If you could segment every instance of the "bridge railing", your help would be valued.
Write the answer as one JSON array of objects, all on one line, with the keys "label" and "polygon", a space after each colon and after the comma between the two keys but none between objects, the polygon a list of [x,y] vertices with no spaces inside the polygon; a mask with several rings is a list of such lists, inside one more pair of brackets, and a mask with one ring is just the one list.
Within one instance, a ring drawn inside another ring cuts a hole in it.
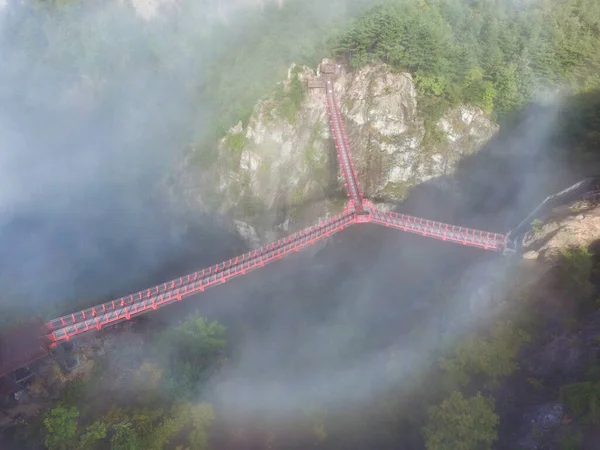
[{"label": "bridge railing", "polygon": [[374,208],[370,208],[370,222],[378,223],[382,225],[389,226],[409,232],[418,234],[424,236],[480,248],[487,250],[500,252],[504,250],[505,240],[505,235],[496,233],[463,227],[392,212],[388,212],[380,211]]},{"label": "bridge railing", "polygon": [[[429,237],[493,251],[504,252],[513,251],[508,246],[524,236],[531,227],[531,222],[534,218],[539,217],[552,208],[578,199],[600,194],[599,185],[600,179],[586,179],[544,200],[532,213],[507,235],[463,227],[392,212],[386,212],[376,209],[369,201],[365,200],[358,204],[351,202],[344,213],[265,246],[202,270],[114,300],[77,312],[54,319],[46,323],[48,333],[47,337],[55,344],[69,339],[70,337],[122,321],[180,300],[189,296],[269,263],[343,229],[353,223],[373,222]],[[366,211],[367,215],[359,214]]]},{"label": "bridge railing", "polygon": [[347,138],[338,105],[333,90],[333,83],[327,78],[326,94],[328,115],[329,113],[332,134],[336,147],[338,159],[341,168],[346,181],[345,185],[348,191],[348,195],[356,205],[358,212],[362,212],[362,195],[360,191],[360,186],[354,170],[354,165],[350,153]]},{"label": "bridge railing", "polygon": [[75,335],[118,322],[177,301],[269,263],[343,229],[353,223],[373,222],[429,237],[493,251],[511,252],[531,227],[531,221],[556,206],[600,193],[600,179],[592,178],[583,180],[558,193],[548,197],[538,207],[507,235],[462,227],[401,214],[377,210],[371,203],[362,198],[351,158],[343,125],[331,83],[327,82],[327,105],[331,120],[332,131],[339,151],[339,157],[351,200],[349,205],[344,213],[265,246],[210,267],[132,294],[89,308],[51,320],[46,325],[49,339],[54,343],[66,340]]},{"label": "bridge railing", "polygon": [[326,220],[263,247],[228,260],[210,267],[132,294],[74,313],[57,318],[46,323],[49,340],[54,343],[67,340],[76,335],[111,325],[180,300],[211,287],[225,282],[229,279],[246,273],[256,268],[261,267],[290,253],[298,251],[302,248],[341,230],[355,222],[355,212],[346,211],[342,214]]},{"label": "bridge railing", "polygon": [[357,176],[355,171],[354,162],[351,155],[350,147],[348,143],[348,139],[339,105],[335,92],[332,92],[332,100],[334,109],[338,119],[339,125],[341,130],[341,134],[343,141],[345,154],[347,158],[349,163],[348,170],[356,188],[356,191],[359,198],[362,202],[362,194],[360,188],[360,183]]}]

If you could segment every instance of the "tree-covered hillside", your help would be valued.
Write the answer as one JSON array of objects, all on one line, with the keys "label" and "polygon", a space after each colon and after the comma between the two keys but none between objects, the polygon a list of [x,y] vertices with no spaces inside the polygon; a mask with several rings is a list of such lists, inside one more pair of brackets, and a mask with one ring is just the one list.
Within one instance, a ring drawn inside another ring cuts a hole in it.
[{"label": "tree-covered hillside", "polygon": [[474,104],[503,115],[522,107],[539,91],[546,90],[552,91],[567,87],[575,91],[590,90],[600,85],[600,54],[597,49],[600,39],[600,4],[593,0],[574,0],[521,2],[497,0],[483,0],[466,2],[461,0],[434,0],[430,1],[392,0],[372,8],[343,32],[335,48],[348,56],[354,68],[375,59],[383,61],[398,69],[409,70],[414,74],[421,92],[433,99],[438,110],[448,105],[463,102]]},{"label": "tree-covered hillside", "polygon": [[203,134],[221,134],[238,120],[248,119],[256,100],[270,93],[291,62],[314,65],[324,56],[345,57],[353,68],[378,59],[399,70],[408,70],[413,73],[422,94],[422,109],[437,116],[450,104],[469,102],[502,116],[525,105],[536,93],[567,88],[573,91],[587,91],[599,85],[600,4],[594,0],[524,1],[480,0],[380,0],[375,5],[361,0],[322,2],[317,0],[284,2],[282,9],[271,3],[262,10],[251,9],[234,14],[225,24],[202,18],[201,9],[195,2],[180,2],[177,12],[167,11],[162,19],[146,23],[129,7],[106,6],[106,2],[44,2],[29,0],[12,17],[4,18],[3,43],[19,50],[8,52],[11,71],[2,73],[12,81],[19,79],[30,91],[37,76],[44,77],[43,84],[65,89],[78,75],[103,85],[104,96],[112,81],[119,83],[139,75],[141,84],[149,77],[161,80],[161,87],[172,86],[175,99],[191,109],[192,114],[186,115],[186,125]]}]

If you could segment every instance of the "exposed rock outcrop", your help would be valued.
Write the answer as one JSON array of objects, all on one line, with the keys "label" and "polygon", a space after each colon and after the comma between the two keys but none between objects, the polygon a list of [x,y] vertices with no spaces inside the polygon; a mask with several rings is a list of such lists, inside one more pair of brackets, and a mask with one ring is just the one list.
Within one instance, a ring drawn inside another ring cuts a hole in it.
[{"label": "exposed rock outcrop", "polygon": [[[526,259],[537,259],[538,256],[545,260],[551,260],[563,250],[573,246],[588,246],[600,238],[600,209],[593,203],[581,201],[565,207],[559,208],[553,212],[552,216],[544,223],[539,225],[524,238],[524,248],[526,252],[522,255]],[[531,257],[535,252],[536,258]]]},{"label": "exposed rock outcrop", "polygon": [[[292,66],[275,95],[258,103],[246,127],[240,122],[230,130],[220,143],[217,165],[221,212],[232,212],[236,218],[250,224],[261,232],[279,227],[291,219],[300,226],[311,222],[318,216],[339,212],[344,204],[343,180],[339,172],[329,128],[324,93],[321,89],[306,89],[307,82],[317,75],[311,68]],[[387,65],[370,65],[348,74],[342,68],[334,84],[361,186],[368,197],[382,202],[402,200],[408,187],[431,178],[451,172],[462,156],[476,152],[499,128],[478,108],[463,106],[448,111],[435,125],[437,139],[426,138],[425,123],[418,110],[416,85],[409,73],[393,73]]]},{"label": "exposed rock outcrop", "polygon": [[521,449],[529,449],[534,450],[542,448],[552,449],[557,448],[553,444],[552,439],[563,422],[565,416],[564,405],[557,403],[548,403],[540,405],[534,407],[524,413],[524,420],[528,425],[528,430],[525,436],[520,439],[518,443]]},{"label": "exposed rock outcrop", "polygon": [[425,140],[425,124],[418,111],[416,87],[409,73],[392,73],[386,65],[367,66],[354,74],[341,76],[336,83],[341,110],[346,120],[350,143],[365,193],[370,197],[396,200],[402,198],[407,187],[437,176],[451,172],[460,158],[476,151],[497,131],[497,126],[488,119],[480,109],[464,106],[449,110],[436,125],[440,140]]}]

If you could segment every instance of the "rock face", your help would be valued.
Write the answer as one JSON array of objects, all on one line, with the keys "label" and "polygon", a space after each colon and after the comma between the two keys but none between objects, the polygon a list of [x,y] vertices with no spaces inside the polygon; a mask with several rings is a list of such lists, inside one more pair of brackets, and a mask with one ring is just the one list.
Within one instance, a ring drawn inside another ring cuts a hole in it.
[{"label": "rock face", "polygon": [[[247,125],[238,124],[230,130],[219,144],[218,170],[221,213],[231,212],[239,219],[261,230],[277,227],[285,229],[290,218],[297,223],[303,215],[310,224],[317,216],[339,212],[344,204],[343,179],[339,170],[329,128],[324,89],[306,89],[307,82],[317,75],[311,68],[293,66],[275,96],[258,103]],[[499,129],[480,109],[464,106],[448,111],[436,125],[439,140],[426,139],[425,124],[418,111],[416,87],[409,73],[393,73],[386,65],[371,65],[352,73],[346,73],[343,68],[335,81],[335,88],[361,187],[369,198],[383,202],[401,200],[407,188],[430,178],[451,172],[460,158],[477,150]],[[331,197],[338,192],[339,201],[324,200]]]},{"label": "rock face", "polygon": [[521,449],[529,449],[534,450],[542,448],[555,449],[552,441],[553,435],[561,425],[565,415],[564,406],[559,403],[548,403],[533,407],[530,411],[526,411],[523,415],[524,419],[528,426],[528,432],[518,443]]},{"label": "rock face", "polygon": [[390,200],[400,200],[409,186],[452,171],[457,161],[463,156],[477,151],[497,130],[497,126],[490,121],[480,109],[464,106],[448,111],[436,125],[441,139],[425,141],[425,126],[417,107],[417,90],[409,73],[392,73],[386,65],[367,66],[354,74],[339,77],[335,85],[349,136],[349,141],[355,160],[357,169],[364,191],[369,197]]},{"label": "rock face", "polygon": [[547,260],[551,260],[563,250],[573,246],[589,246],[597,241],[600,237],[600,210],[597,206],[597,202],[591,203],[582,201],[556,210],[554,216],[538,228],[527,235],[524,240],[524,249],[528,250],[523,255],[527,260],[529,255],[534,253]]}]

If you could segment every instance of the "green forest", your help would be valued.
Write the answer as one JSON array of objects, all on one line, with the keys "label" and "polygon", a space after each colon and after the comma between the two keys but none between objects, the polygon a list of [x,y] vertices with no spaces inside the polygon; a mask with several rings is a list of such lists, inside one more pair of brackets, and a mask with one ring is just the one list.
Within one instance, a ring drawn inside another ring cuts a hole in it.
[{"label": "green forest", "polygon": [[[261,31],[255,37],[249,29],[250,38],[238,54],[231,49],[224,53],[237,54],[234,59],[222,63],[228,67],[228,75],[217,83],[228,93],[214,93],[219,100],[231,96],[236,99],[225,103],[227,109],[221,113],[227,127],[235,120],[247,118],[257,98],[269,90],[273,80],[270,76],[261,76],[244,96],[237,95],[237,89],[230,90],[256,72],[255,65],[259,64],[262,68],[280,68],[268,71],[281,77],[281,69],[291,62],[313,65],[325,55],[349,62],[353,69],[377,60],[413,74],[421,95],[420,108],[428,118],[438,118],[449,106],[464,103],[474,104],[501,118],[523,107],[537,94],[560,91],[574,93],[590,91],[600,86],[600,56],[597,50],[599,35],[600,5],[593,0],[545,1],[527,2],[494,0],[468,1],[436,0],[430,1],[395,0],[378,2],[350,21],[339,20],[332,25],[297,34],[299,13],[293,4],[264,17],[270,24],[268,33]],[[280,49],[296,49],[287,57],[276,59]],[[308,30],[317,24],[309,24]]]},{"label": "green forest", "polygon": [[[99,1],[59,0],[27,0],[0,20],[0,43],[11,46],[0,73],[0,99],[16,97],[29,106],[52,104],[77,81],[88,80],[98,101],[108,104],[128,96],[127,89],[141,88],[131,107],[164,114],[161,145],[168,145],[174,153],[193,151],[197,165],[207,170],[217,141],[231,126],[248,120],[258,99],[274,94],[291,63],[315,66],[324,57],[335,58],[354,69],[377,61],[413,75],[419,94],[419,108],[430,125],[451,106],[465,103],[479,106],[501,123],[507,123],[532,100],[544,93],[586,96],[600,89],[600,2],[593,0],[385,0],[376,2],[331,0],[286,1],[281,9],[271,3],[260,10],[246,10],[224,23],[199,17],[196,1],[181,1],[178,11],[157,22],[141,22],[131,7]],[[599,426],[600,366],[591,363],[582,377],[541,379],[529,375],[528,358],[545,335],[547,296],[515,291],[511,301],[518,305],[458,339],[433,334],[427,338],[436,343],[421,374],[404,379],[359,408],[330,412],[326,403],[294,412],[289,422],[281,423],[277,413],[257,412],[240,426],[208,391],[207,385],[225,371],[250,327],[258,334],[265,318],[250,318],[248,323],[222,324],[194,312],[174,326],[163,326],[161,333],[148,333],[141,327],[142,342],[132,341],[97,358],[84,377],[66,382],[64,390],[35,420],[8,431],[17,448],[58,450],[95,449],[127,450],[166,449],[320,449],[361,448],[449,450],[492,450],[503,441],[504,420],[519,407],[519,395],[561,399],[568,407],[571,424],[557,440],[561,450],[581,449],[585,434]],[[553,275],[561,304],[552,313],[562,317],[561,327],[575,327],[598,307],[598,294],[592,281],[597,277],[598,261],[584,248],[565,250]],[[72,308],[73,300],[39,306],[48,317]],[[587,128],[600,130],[597,105],[584,110]],[[586,130],[584,147],[597,151],[600,134],[588,135]],[[301,89],[296,86],[295,96],[285,113],[292,121]],[[351,336],[358,350],[369,339],[366,332]],[[316,301],[308,299],[304,307],[315,315]],[[13,323],[18,312],[2,317],[3,325]],[[574,128],[569,139],[580,139],[585,134]],[[390,352],[390,371],[400,370]],[[148,159],[156,154],[148,143]],[[97,299],[77,299],[90,305]],[[147,96],[144,89],[162,93]]]},{"label": "green forest", "polygon": [[370,10],[342,33],[334,50],[348,55],[353,68],[377,59],[399,70],[408,70],[413,74],[422,94],[432,100],[434,111],[439,111],[451,104],[470,103],[501,116],[523,107],[539,91],[568,87],[573,92],[588,91],[598,87],[600,80],[598,73],[600,58],[597,51],[600,5],[592,1],[545,1],[535,2],[485,1],[401,1],[387,2]]},{"label": "green forest", "polygon": [[[32,89],[37,75],[45,74],[46,68],[65,63],[63,72],[51,74],[58,87],[79,75],[103,80],[106,93],[130,73],[152,73],[169,83],[178,83],[177,92],[190,99],[189,133],[198,133],[211,139],[222,134],[239,120],[247,121],[258,99],[271,93],[291,63],[314,65],[324,57],[338,58],[355,67],[380,60],[398,70],[409,70],[415,78],[421,95],[420,106],[427,117],[439,116],[450,104],[471,103],[502,117],[524,106],[536,94],[547,92],[586,92],[600,86],[600,56],[597,51],[600,5],[593,0],[527,1],[398,0],[380,1],[367,8],[367,1],[331,1],[324,7],[320,1],[288,2],[280,9],[268,3],[263,11],[249,10],[229,24],[211,23],[195,27],[173,20],[140,27],[133,13],[126,8],[104,8],[103,3],[72,0],[50,2],[30,0],[36,15],[19,17],[6,28],[25,51],[28,74],[25,89]],[[189,8],[193,17],[193,3],[181,2],[181,10]],[[15,69],[10,75],[19,78],[23,73]],[[84,20],[73,20],[80,13]]]}]

